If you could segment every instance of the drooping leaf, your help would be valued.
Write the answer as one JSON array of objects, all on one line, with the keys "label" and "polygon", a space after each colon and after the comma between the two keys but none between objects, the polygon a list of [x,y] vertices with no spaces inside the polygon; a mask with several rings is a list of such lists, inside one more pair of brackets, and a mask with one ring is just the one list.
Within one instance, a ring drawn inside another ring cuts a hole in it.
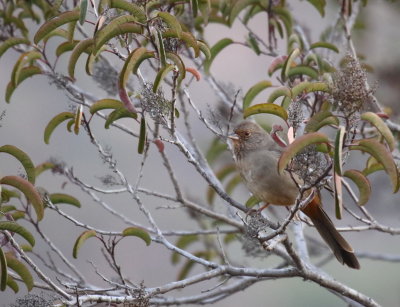
[{"label": "drooping leaf", "polygon": [[277,98],[284,96],[290,98],[291,98],[291,92],[289,88],[285,87],[279,87],[271,93],[268,99],[269,104],[270,103],[274,103]]},{"label": "drooping leaf", "polygon": [[25,228],[17,223],[13,221],[0,221],[0,230],[4,230],[19,234],[20,235],[33,246],[35,245],[35,239],[31,233]]},{"label": "drooping leaf", "polygon": [[376,128],[384,138],[386,141],[391,151],[395,150],[395,145],[396,143],[393,135],[391,131],[387,125],[384,122],[381,117],[379,117],[376,113],[370,112],[366,112],[361,115],[361,119],[367,121],[371,124],[376,127]]},{"label": "drooping leaf", "polygon": [[152,89],[154,93],[156,93],[161,83],[161,81],[165,79],[166,75],[174,69],[174,65],[170,64],[167,64],[167,65],[161,68],[157,74],[155,80],[154,79],[153,89]]},{"label": "drooping leaf", "polygon": [[29,66],[21,69],[19,74],[19,78],[16,85],[14,85],[12,81],[9,82],[6,89],[5,100],[8,104],[9,103],[12,95],[18,85],[28,78],[38,74],[41,74],[42,72],[40,68],[35,66]]},{"label": "drooping leaf", "polygon": [[198,10],[198,0],[190,0],[192,12],[194,18],[198,17],[197,16]]},{"label": "drooping leaf", "polygon": [[247,42],[250,47],[256,54],[256,55],[260,55],[261,53],[261,52],[258,41],[255,39],[254,35],[249,34],[247,38]]},{"label": "drooping leaf", "polygon": [[11,275],[8,275],[7,280],[7,286],[11,288],[14,292],[14,293],[18,293],[19,289],[19,287],[17,283]]},{"label": "drooping leaf", "polygon": [[77,108],[77,109],[75,113],[74,120],[74,132],[77,136],[78,135],[80,128],[81,123],[83,114],[83,107],[81,103]]},{"label": "drooping leaf", "polygon": [[315,7],[323,18],[325,15],[326,0],[306,0]]},{"label": "drooping leaf", "polygon": [[350,148],[352,150],[358,150],[369,153],[371,155],[380,163],[382,164],[385,170],[389,177],[392,184],[394,193],[398,191],[399,187],[399,176],[397,167],[390,152],[386,149],[384,145],[373,139],[365,139],[358,141],[358,145],[351,145]]},{"label": "drooping leaf", "polygon": [[342,151],[344,144],[344,137],[346,133],[345,128],[346,127],[342,126],[338,129],[335,140],[334,160],[334,168],[336,173],[340,176],[342,176],[343,171],[342,170]]},{"label": "drooping leaf", "polygon": [[308,132],[315,132],[322,128],[323,127],[329,125],[339,125],[339,120],[335,115],[334,117],[330,111],[321,111],[316,113],[312,116],[308,122],[305,127],[305,131]]},{"label": "drooping leaf", "polygon": [[70,119],[74,119],[75,115],[73,113],[69,112],[62,112],[51,119],[49,123],[47,125],[44,132],[44,140],[45,144],[49,144],[50,137],[56,127],[62,123],[64,121]]},{"label": "drooping leaf", "polygon": [[[187,46],[188,48],[190,47],[193,49],[194,53],[194,57],[196,57],[197,58],[200,54],[200,48],[198,42],[193,35],[189,32],[182,32],[181,35],[180,40],[184,42]],[[176,32],[171,30],[165,30],[167,31],[163,32],[163,37],[166,38],[178,38]]]},{"label": "drooping leaf", "polygon": [[8,275],[7,270],[7,261],[4,253],[1,247],[0,248],[0,291],[5,291],[7,284]]},{"label": "drooping leaf", "polygon": [[244,110],[243,115],[245,119],[249,116],[262,113],[266,113],[276,115],[280,117],[284,120],[286,121],[288,119],[288,115],[285,109],[282,107],[272,103],[261,103],[263,104],[259,104],[251,106]]},{"label": "drooping leaf", "polygon": [[77,207],[81,207],[81,205],[80,201],[76,198],[70,195],[62,193],[54,193],[49,195],[50,200],[52,203],[53,204],[57,204],[61,203],[65,204],[69,204]]},{"label": "drooping leaf", "polygon": [[322,82],[312,82],[307,86],[306,91],[307,93],[314,92],[320,92],[318,91],[325,92],[330,92],[330,88],[329,87],[326,83]]},{"label": "drooping leaf", "polygon": [[130,13],[135,17],[136,17],[139,22],[145,24],[147,19],[144,10],[137,5],[123,0],[110,0],[109,5],[110,3],[110,8],[116,8],[124,10]]},{"label": "drooping leaf", "polygon": [[125,88],[126,83],[129,77],[132,72],[135,65],[138,60],[139,59],[145,54],[147,50],[143,47],[139,47],[132,52],[131,53],[126,60],[120,74],[119,81],[119,87],[121,88]]},{"label": "drooping leaf", "polygon": [[306,81],[304,81],[296,85],[291,89],[293,99],[294,98],[298,96],[304,92],[306,92],[307,88],[310,84],[310,82]]},{"label": "drooping leaf", "polygon": [[337,53],[339,53],[339,49],[334,45],[330,43],[321,41],[322,42],[317,42],[310,45],[310,50],[317,48],[324,48],[329,49]]},{"label": "drooping leaf", "polygon": [[288,76],[289,78],[297,75],[305,75],[311,78],[312,79],[317,80],[319,76],[318,71],[311,67],[303,65],[298,65],[298,66],[290,68],[287,74],[287,78]]},{"label": "drooping leaf", "polygon": [[92,38],[88,38],[79,42],[74,48],[71,54],[70,59],[68,65],[68,70],[69,76],[73,79],[75,79],[75,74],[74,76],[76,64],[80,56],[83,52],[85,52],[89,53],[93,48],[94,41]]},{"label": "drooping leaf", "polygon": [[34,283],[33,277],[27,267],[9,252],[8,251],[5,255],[7,262],[7,266],[17,273],[25,284],[29,292],[33,289]]},{"label": "drooping leaf", "polygon": [[30,41],[27,39],[25,38],[11,37],[13,38],[9,38],[3,42],[0,46],[0,57],[10,48],[20,44],[30,45]]},{"label": "drooping leaf", "polygon": [[52,169],[57,165],[51,162],[45,162],[40,164],[35,167],[35,177],[37,177],[42,173],[47,170]]},{"label": "drooping leaf", "polygon": [[34,51],[29,51],[22,54],[21,55],[14,66],[11,76],[11,81],[14,87],[15,86],[17,85],[19,80],[20,80],[20,75],[23,68],[27,63],[30,63],[37,59],[41,58],[41,53],[37,51],[33,50]]},{"label": "drooping leaf", "polygon": [[363,205],[367,203],[371,194],[371,186],[369,181],[365,175],[361,172],[357,170],[351,169],[353,170],[348,170],[344,172],[343,176],[348,178],[350,179],[356,184],[359,191],[359,196],[358,205],[362,206]]},{"label": "drooping leaf", "polygon": [[233,42],[233,40],[229,38],[224,38],[220,40],[210,49],[211,57],[204,65],[204,69],[206,73],[209,73],[210,68],[212,63],[218,54],[226,47],[232,44]]},{"label": "drooping leaf", "polygon": [[[175,244],[178,248],[183,249],[185,249],[191,244],[198,241],[198,236],[196,235],[188,235],[184,236],[181,236]],[[172,255],[171,260],[172,264],[176,264],[178,263],[180,258],[180,254],[176,252],[173,252]]]},{"label": "drooping leaf", "polygon": [[154,31],[152,31],[154,36],[157,48],[158,57],[160,61],[162,67],[165,67],[166,65],[166,56],[165,49],[164,45],[163,38],[161,31],[154,29]]},{"label": "drooping leaf", "polygon": [[78,252],[81,247],[86,240],[92,237],[96,237],[96,231],[94,230],[86,230],[79,236],[75,242],[73,249],[73,257],[76,259],[78,255]]},{"label": "drooping leaf", "polygon": [[341,182],[342,177],[338,174],[335,171],[334,176],[334,180],[335,208],[336,217],[337,219],[341,219],[342,218],[343,206],[343,201],[342,184],[342,180]]},{"label": "drooping leaf", "polygon": [[83,25],[84,21],[85,22],[87,11],[88,4],[88,0],[80,0],[80,14],[79,21],[80,25]]},{"label": "drooping leaf", "polygon": [[151,242],[151,238],[149,234],[144,230],[137,227],[127,227],[129,228],[124,229],[122,233],[122,234],[124,237],[129,236],[133,236],[137,237],[141,239],[145,242],[147,246],[150,245]]},{"label": "drooping leaf", "polygon": [[167,52],[166,55],[167,58],[173,62],[178,69],[179,73],[178,80],[177,78],[178,85],[180,84],[182,80],[186,77],[186,68],[184,63],[180,57],[180,56],[176,54],[171,52]]},{"label": "drooping leaf", "polygon": [[137,19],[133,16],[127,15],[123,15],[113,19],[110,23],[109,23],[101,29],[95,34],[94,39],[95,46],[93,52],[95,55],[99,51],[102,46],[112,38],[118,35],[129,33],[142,33],[142,27],[136,24],[131,23]]},{"label": "drooping leaf", "polygon": [[141,154],[145,151],[144,150],[146,142],[146,122],[144,117],[141,118],[140,129],[138,147],[138,153]]},{"label": "drooping leaf", "polygon": [[33,184],[35,184],[35,168],[33,163],[29,156],[23,151],[20,149],[12,145],[5,145],[0,147],[0,152],[8,153],[9,154],[16,158],[21,163],[24,168],[27,175],[28,180]]},{"label": "drooping leaf", "polygon": [[204,55],[207,61],[208,60],[211,58],[211,51],[208,45],[204,42],[199,40],[200,41],[197,41],[198,46],[200,50]]},{"label": "drooping leaf", "polygon": [[271,63],[268,69],[268,75],[271,76],[272,76],[272,74],[280,68],[282,68],[283,64],[287,59],[287,57],[285,54],[284,56],[280,56],[274,59]]},{"label": "drooping leaf", "polygon": [[72,51],[75,47],[80,41],[78,40],[74,40],[72,41],[67,41],[60,44],[57,48],[55,53],[57,57],[58,57],[65,53],[65,52]]},{"label": "drooping leaf", "polygon": [[283,65],[281,73],[281,79],[284,81],[286,81],[289,76],[289,71],[294,61],[300,54],[300,50],[299,48],[295,48],[288,56],[286,60]]},{"label": "drooping leaf", "polygon": [[131,112],[124,107],[122,107],[117,109],[116,109],[109,114],[105,123],[105,129],[109,129],[110,125],[115,121],[122,118],[130,118],[137,119],[137,113],[135,113]]},{"label": "drooping leaf", "polygon": [[121,101],[114,99],[101,99],[92,104],[90,108],[90,113],[93,114],[99,111],[106,109],[117,109],[122,108],[125,106],[124,105]]},{"label": "drooping leaf", "polygon": [[176,31],[177,35],[177,38],[181,38],[182,30],[182,29],[181,25],[176,17],[167,12],[158,12],[157,15],[157,17],[161,18],[168,26],[171,30]]},{"label": "drooping leaf", "polygon": [[269,81],[263,80],[252,86],[246,93],[243,100],[243,109],[245,109],[250,106],[250,105],[253,100],[259,93],[267,88],[272,86],[272,83]]},{"label": "drooping leaf", "polygon": [[258,4],[261,2],[258,0],[239,0],[235,2],[230,12],[229,19],[229,24],[231,27],[233,23],[236,18],[239,14],[241,12],[248,6],[251,5]]},{"label": "drooping leaf", "polygon": [[37,44],[48,34],[52,31],[61,26],[67,23],[77,21],[79,20],[80,14],[79,10],[73,10],[75,11],[70,11],[64,12],[47,21],[47,22],[42,25],[36,33],[34,37],[34,43]]},{"label": "drooping leaf", "polygon": [[44,210],[42,201],[41,197],[33,185],[28,181],[18,176],[6,176],[0,179],[0,184],[4,184],[12,186],[17,189],[21,191],[32,205],[35,211],[37,216],[37,220],[39,221],[43,218]]},{"label": "drooping leaf", "polygon": [[286,147],[280,158],[278,162],[278,170],[281,174],[292,158],[298,153],[306,147],[312,144],[325,143],[329,143],[329,139],[325,134],[317,132],[313,132],[315,133],[310,133],[303,135],[296,139],[290,144]]}]

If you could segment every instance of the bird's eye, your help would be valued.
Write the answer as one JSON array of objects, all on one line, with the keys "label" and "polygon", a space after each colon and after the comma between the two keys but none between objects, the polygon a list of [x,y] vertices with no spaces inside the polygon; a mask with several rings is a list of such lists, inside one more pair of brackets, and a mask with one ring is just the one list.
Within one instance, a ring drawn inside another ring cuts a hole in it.
[{"label": "bird's eye", "polygon": [[244,134],[245,137],[249,137],[251,133],[249,131],[245,131]]}]

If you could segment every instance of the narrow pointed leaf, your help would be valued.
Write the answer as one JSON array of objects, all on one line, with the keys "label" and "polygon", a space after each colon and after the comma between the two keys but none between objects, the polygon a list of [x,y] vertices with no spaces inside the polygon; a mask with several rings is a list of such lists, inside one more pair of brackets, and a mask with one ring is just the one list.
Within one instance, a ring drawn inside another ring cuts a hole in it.
[{"label": "narrow pointed leaf", "polygon": [[130,13],[135,17],[136,17],[138,21],[142,23],[146,23],[147,18],[145,13],[143,9],[137,5],[123,0],[110,0],[110,8],[116,8],[124,10]]},{"label": "narrow pointed leaf", "polygon": [[356,184],[359,191],[359,196],[358,205],[362,206],[363,205],[367,203],[370,197],[371,193],[371,186],[369,181],[365,175],[361,172],[357,170],[351,169],[353,170],[348,170],[342,175],[350,179]]},{"label": "narrow pointed leaf", "polygon": [[137,237],[141,239],[145,242],[147,246],[150,245],[151,241],[151,238],[149,234],[145,230],[135,227],[130,227],[123,230],[122,234],[124,237],[129,236],[133,236]]},{"label": "narrow pointed leaf", "polygon": [[282,69],[281,75],[281,79],[285,82],[288,77],[289,71],[294,61],[300,54],[300,49],[296,48],[288,55],[288,57],[284,63]]},{"label": "narrow pointed leaf", "polygon": [[7,261],[4,253],[1,247],[0,248],[0,291],[5,291],[7,284],[8,275],[7,270]]},{"label": "narrow pointed leaf", "polygon": [[322,42],[317,42],[310,45],[310,51],[311,49],[320,48],[324,48],[329,49],[337,53],[339,53],[339,49],[334,45],[330,43],[320,41]]},{"label": "narrow pointed leaf", "polygon": [[326,0],[306,0],[315,7],[323,18],[325,15]]},{"label": "narrow pointed leaf", "polygon": [[80,105],[79,105],[76,111],[74,121],[74,132],[77,136],[78,135],[80,128],[81,123],[83,114],[83,108],[82,104]]},{"label": "narrow pointed leaf", "polygon": [[4,41],[0,46],[0,57],[10,48],[17,45],[22,44],[29,45],[30,43],[30,41],[28,39],[24,38],[13,37]]},{"label": "narrow pointed leaf", "polygon": [[267,88],[272,86],[272,83],[269,81],[264,80],[259,82],[250,88],[245,95],[243,101],[243,109],[245,109],[250,106],[250,105],[253,100],[259,93]]},{"label": "narrow pointed leaf", "polygon": [[201,52],[203,53],[207,61],[208,60],[211,58],[211,53],[210,49],[208,45],[202,41],[197,41],[197,43]]},{"label": "narrow pointed leaf", "polygon": [[17,84],[20,79],[20,75],[23,68],[26,64],[31,62],[37,59],[41,58],[42,54],[40,52],[36,51],[32,51],[26,52],[22,54],[21,55],[14,66],[11,76],[11,81],[14,86],[18,85]]},{"label": "narrow pointed leaf", "polygon": [[158,57],[160,61],[162,67],[165,67],[166,65],[166,56],[164,44],[162,35],[160,31],[156,30],[153,32],[155,38],[157,49]]},{"label": "narrow pointed leaf", "polygon": [[19,287],[17,283],[11,275],[8,275],[7,280],[7,286],[11,288],[14,292],[15,294],[18,293],[19,289]]},{"label": "narrow pointed leaf", "polygon": [[329,139],[325,134],[317,132],[313,132],[315,133],[311,133],[303,135],[298,138],[292,143],[288,146],[287,146],[285,150],[282,154],[278,162],[278,170],[281,174],[290,161],[295,155],[308,146],[312,144],[325,143],[329,143]]},{"label": "narrow pointed leaf", "polygon": [[323,127],[329,125],[336,125],[336,126],[340,124],[339,120],[335,115],[334,117],[330,111],[321,111],[316,113],[310,118],[310,119],[306,125],[305,130],[307,132],[315,132],[322,128]]},{"label": "narrow pointed leaf", "polygon": [[280,117],[284,120],[286,121],[288,119],[288,115],[285,109],[282,107],[272,103],[262,103],[264,104],[260,104],[254,105],[245,109],[243,115],[245,119],[249,116],[262,113],[266,113],[276,115]]},{"label": "narrow pointed leaf", "polygon": [[393,188],[394,193],[398,191],[399,187],[399,176],[397,167],[390,152],[386,149],[384,145],[373,139],[363,139],[358,142],[358,145],[351,145],[350,149],[354,150],[358,150],[369,153],[371,155],[380,163],[382,164],[391,181]]},{"label": "narrow pointed leaf", "polygon": [[41,197],[33,185],[28,181],[18,176],[6,176],[0,179],[0,184],[4,184],[12,186],[23,192],[26,197],[33,207],[36,213],[39,222],[43,217],[44,209]]},{"label": "narrow pointed leaf", "polygon": [[308,85],[310,86],[307,86],[306,91],[307,93],[314,92],[320,92],[318,91],[326,92],[330,93],[330,89],[329,87],[326,83],[322,82],[313,82]]},{"label": "narrow pointed leaf", "polygon": [[361,115],[361,119],[367,121],[371,124],[376,127],[376,128],[384,138],[386,141],[391,151],[395,150],[395,145],[396,143],[393,135],[390,129],[389,128],[382,119],[382,118],[377,115],[376,113],[370,112],[366,112]]},{"label": "narrow pointed leaf", "polygon": [[33,185],[35,182],[35,168],[33,163],[29,156],[23,151],[16,147],[12,145],[5,145],[0,147],[0,152],[8,153],[9,154],[16,158],[23,166],[27,175],[28,181],[32,183]]},{"label": "narrow pointed leaf", "polygon": [[96,231],[94,230],[86,230],[78,237],[74,245],[73,250],[73,257],[76,259],[78,255],[78,252],[81,247],[86,240],[92,237],[95,237],[96,235]]},{"label": "narrow pointed leaf", "polygon": [[90,113],[93,114],[99,111],[106,109],[117,109],[122,108],[125,106],[124,105],[121,101],[114,99],[101,99],[92,104],[90,108]]},{"label": "narrow pointed leaf", "polygon": [[176,17],[167,12],[158,12],[157,15],[160,18],[167,24],[169,28],[177,33],[177,37],[181,39],[182,29],[181,25]]},{"label": "narrow pointed leaf", "polygon": [[274,103],[278,98],[283,96],[286,97],[291,98],[291,94],[292,96],[290,89],[286,87],[281,87],[279,88],[278,88],[271,93],[268,99],[269,104],[270,103]]},{"label": "narrow pointed leaf", "polygon": [[343,207],[343,203],[342,184],[342,177],[338,174],[335,171],[334,176],[334,182],[335,202],[335,212],[337,220],[342,218]]},{"label": "narrow pointed leaf", "polygon": [[84,21],[85,22],[87,11],[88,4],[88,0],[81,0],[80,3],[80,12],[79,21],[80,25],[83,25]]},{"label": "narrow pointed leaf", "polygon": [[79,10],[75,10],[73,11],[69,11],[62,13],[59,15],[49,20],[41,26],[34,36],[34,43],[37,44],[48,34],[57,28],[67,23],[80,20],[79,19],[80,14]]},{"label": "narrow pointed leaf", "polygon": [[69,112],[63,112],[53,117],[47,125],[44,132],[44,142],[47,144],[49,144],[50,137],[56,127],[62,123],[64,121],[70,119],[74,119],[75,117],[75,115],[73,113]]},{"label": "narrow pointed leaf", "polygon": [[346,132],[344,126],[342,126],[338,129],[335,140],[334,160],[334,167],[335,171],[338,175],[342,176],[342,151],[344,143],[344,137]]},{"label": "narrow pointed leaf", "polygon": [[142,116],[140,126],[140,130],[138,146],[138,153],[141,154],[143,153],[145,147],[146,139],[146,124],[144,116],[143,118]]},{"label": "narrow pointed leaf", "polygon": [[75,47],[80,41],[79,40],[75,40],[73,41],[67,41],[60,44],[57,48],[55,53],[57,57],[58,57],[65,53],[69,51],[72,51]]},{"label": "narrow pointed leaf", "polygon": [[287,77],[292,77],[298,75],[305,75],[311,78],[312,79],[317,80],[319,76],[318,71],[311,67],[302,65],[300,65],[295,67],[289,68],[287,75]]},{"label": "narrow pointed leaf", "polygon": [[0,230],[4,231],[4,230],[19,234],[21,236],[33,246],[35,245],[35,239],[33,236],[27,229],[13,221],[0,221]]},{"label": "narrow pointed leaf", "polygon": [[54,193],[49,195],[50,201],[54,204],[60,204],[58,203],[69,204],[77,207],[81,207],[81,205],[80,201],[76,198],[70,195],[61,193]]},{"label": "narrow pointed leaf", "polygon": [[21,69],[19,74],[19,78],[16,85],[13,84],[13,81],[10,81],[7,86],[6,90],[5,99],[6,102],[9,103],[12,95],[18,85],[28,78],[38,74],[41,74],[42,72],[40,68],[35,66],[29,66],[22,69]]},{"label": "narrow pointed leaf", "polygon": [[109,129],[110,125],[115,121],[122,118],[130,118],[137,119],[137,113],[135,113],[128,111],[125,107],[121,107],[121,108],[116,109],[108,115],[107,119],[105,123],[105,129]]},{"label": "narrow pointed leaf", "polygon": [[32,290],[34,285],[34,281],[32,276],[30,272],[26,266],[10,253],[6,253],[5,258],[6,256],[7,262],[7,266],[17,273],[25,284],[29,292]]},{"label": "narrow pointed leaf", "polygon": [[73,79],[75,79],[75,74],[74,76],[76,64],[80,56],[83,52],[85,52],[89,53],[93,47],[94,41],[92,38],[88,38],[79,42],[72,51],[68,65],[68,70],[69,76]]},{"label": "narrow pointed leaf", "polygon": [[[200,54],[200,48],[198,43],[194,36],[189,32],[183,32],[182,31],[180,40],[184,42],[187,46],[188,48],[190,47],[192,48],[194,52],[194,56],[197,58]],[[178,38],[176,32],[171,30],[166,30],[168,31],[163,32],[163,37],[166,38],[172,38],[170,37]]]},{"label": "narrow pointed leaf", "polygon": [[172,61],[177,68],[178,68],[179,74],[177,81],[179,86],[181,82],[186,76],[186,69],[185,65],[180,56],[176,54],[171,52],[167,52],[166,55],[167,58]]},{"label": "narrow pointed leaf", "polygon": [[165,79],[166,75],[174,69],[174,65],[170,64],[165,65],[167,66],[161,68],[157,74],[155,80],[154,79],[153,89],[152,89],[154,93],[156,93],[162,81]]},{"label": "narrow pointed leaf", "polygon": [[218,54],[226,47],[232,44],[233,42],[233,40],[229,38],[224,38],[220,40],[210,49],[211,56],[210,60],[206,61],[204,66],[205,72],[208,74],[212,63]]},{"label": "narrow pointed leaf", "polygon": [[192,10],[192,14],[195,19],[197,17],[198,9],[198,0],[190,0]]},{"label": "narrow pointed leaf", "polygon": [[239,14],[241,12],[248,6],[256,4],[258,4],[261,2],[258,0],[239,0],[235,2],[231,10],[229,17],[229,24],[231,27],[233,23]]},{"label": "narrow pointed leaf", "polygon": [[139,47],[132,52],[131,53],[126,60],[120,74],[119,81],[119,86],[125,88],[126,83],[129,77],[132,72],[135,65],[138,60],[139,59],[145,54],[147,50],[143,47]]}]

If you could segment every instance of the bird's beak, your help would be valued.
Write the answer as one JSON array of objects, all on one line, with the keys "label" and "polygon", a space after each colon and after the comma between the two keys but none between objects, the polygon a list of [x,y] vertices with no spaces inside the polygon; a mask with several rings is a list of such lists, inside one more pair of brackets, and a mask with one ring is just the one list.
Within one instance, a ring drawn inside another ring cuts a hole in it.
[{"label": "bird's beak", "polygon": [[229,135],[226,137],[230,140],[235,142],[236,140],[236,142],[239,141],[239,136],[235,133],[233,133]]}]

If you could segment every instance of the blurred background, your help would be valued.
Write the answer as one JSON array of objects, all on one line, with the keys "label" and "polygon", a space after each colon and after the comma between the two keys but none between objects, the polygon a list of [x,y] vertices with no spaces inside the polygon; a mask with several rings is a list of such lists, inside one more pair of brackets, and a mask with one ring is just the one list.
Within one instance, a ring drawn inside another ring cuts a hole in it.
[{"label": "blurred background", "polygon": [[[101,178],[113,174],[103,162],[84,131],[77,136],[60,127],[53,133],[49,146],[43,143],[43,131],[49,120],[58,113],[71,109],[72,102],[42,75],[25,81],[15,92],[9,105],[4,102],[4,94],[0,94],[0,135],[1,145],[12,144],[27,152],[36,165],[51,158],[67,164],[79,178],[94,185],[102,186]],[[357,50],[365,58],[364,62],[373,68],[373,73],[369,74],[370,85],[377,84],[376,96],[392,115],[392,119],[398,122],[400,94],[400,34],[400,3],[378,0],[369,2],[367,7],[362,9],[357,27],[353,32]],[[345,306],[344,302],[328,291],[309,282],[299,279],[283,279],[274,281],[261,282],[218,303],[214,306]],[[400,306],[400,276],[395,263],[368,260],[361,258],[362,269],[358,271],[350,270],[333,260],[324,267],[334,278],[373,298],[384,306]],[[173,267],[170,253],[165,247],[153,243],[147,248],[142,241],[127,237],[118,247],[118,259],[130,280],[139,284],[143,279],[146,286],[157,286],[174,280],[183,262]],[[258,56],[239,45],[232,45],[225,49],[214,62],[211,70],[215,77],[243,95],[249,87],[261,80],[268,79],[267,70],[272,57]],[[64,192],[75,196],[82,202],[82,208],[62,207],[64,211],[86,223],[104,230],[120,231],[126,227],[122,222],[105,211],[89,197],[63,178],[47,172],[39,177],[38,185],[44,187],[50,192]],[[103,120],[95,116],[91,123],[92,131],[99,141],[111,152],[119,167],[131,181],[135,182],[141,159],[137,154],[136,141],[114,128],[105,131]],[[373,182],[373,193],[367,207],[382,224],[399,228],[400,222],[399,196],[391,193],[390,183],[386,175],[380,172],[370,177]],[[208,185],[186,161],[185,157],[175,148],[166,144],[166,148],[179,181],[187,197],[206,205],[205,195]],[[182,229],[190,230],[197,228],[184,209],[165,209],[173,204],[156,198],[142,195],[142,200],[151,211],[159,225],[163,230]],[[400,254],[400,238],[375,231],[345,234],[356,251],[391,254]],[[306,1],[290,1],[299,22],[307,29],[312,41],[316,41],[321,30],[331,25],[336,17],[338,7],[329,0],[325,19]],[[72,247],[77,237],[83,230],[73,226],[52,211],[47,211],[41,227],[58,247],[72,259]],[[92,283],[101,286],[105,285],[96,274],[88,259],[97,264],[101,272],[106,275],[110,272],[100,251],[100,243],[96,240],[88,240],[81,249],[78,258],[71,260]],[[144,188],[174,195],[173,190],[156,148],[152,146],[141,183]],[[218,99],[206,81],[192,83],[190,90],[193,101],[206,114],[215,111]],[[267,267],[276,261],[275,257],[251,258],[244,253],[240,241],[226,247],[231,262],[259,267]],[[106,196],[104,200],[127,217],[147,224],[134,202],[129,196]],[[211,45],[224,37],[234,36],[243,41],[247,31],[237,23],[231,29],[216,25],[211,25],[206,33],[207,42]],[[0,60],[0,93],[4,93],[13,67],[19,56],[9,51]],[[108,95],[84,74],[84,63],[82,58],[82,65],[77,65],[77,84],[104,99]],[[213,136],[194,115],[192,121],[197,142],[205,152],[209,147]],[[0,175],[22,174],[23,170],[14,158],[1,154]],[[214,281],[170,293],[178,297],[198,293],[216,286]],[[0,293],[0,306],[8,306],[18,298],[27,294],[24,285],[16,296],[11,290]],[[266,16],[260,13],[250,24],[262,37],[266,37]],[[234,198],[240,201],[248,199],[248,192],[243,188],[235,191]],[[68,55],[60,58],[58,69],[64,71],[68,59]],[[326,198],[326,210],[333,214],[333,200]],[[48,249],[40,240],[34,249],[39,253]],[[227,212],[224,202],[217,198],[218,207],[223,214]],[[138,127],[130,121],[125,121],[126,125],[138,132]],[[334,222],[339,226],[347,226],[348,219]],[[313,230],[307,229],[308,235],[319,238]],[[53,38],[51,44],[56,47],[59,39]],[[202,268],[196,267],[192,273],[200,272]],[[54,277],[53,273],[44,268],[45,272]],[[278,52],[283,55],[286,49],[282,48]],[[361,163],[355,159],[351,163]],[[339,46],[343,51],[346,46]]]}]

